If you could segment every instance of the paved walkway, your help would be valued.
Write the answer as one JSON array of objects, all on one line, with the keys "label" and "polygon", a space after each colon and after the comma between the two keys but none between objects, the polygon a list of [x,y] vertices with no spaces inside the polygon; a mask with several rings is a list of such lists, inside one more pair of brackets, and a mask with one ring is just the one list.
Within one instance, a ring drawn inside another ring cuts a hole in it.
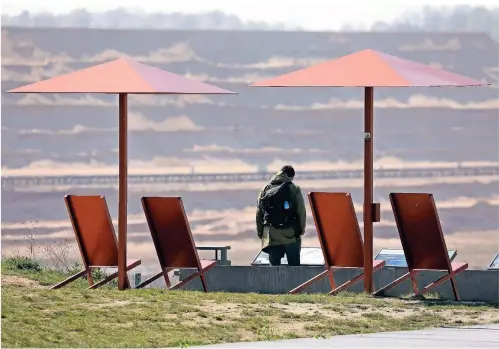
[{"label": "paved walkway", "polygon": [[303,339],[287,340],[268,342],[238,343],[222,344],[190,348],[279,348],[292,349],[304,348],[308,349],[317,348],[378,348],[382,349],[391,348],[479,348],[499,348],[499,324],[493,325],[486,325],[466,327],[449,327],[418,331],[396,332],[378,333],[366,335],[359,335],[337,336],[326,339]]}]

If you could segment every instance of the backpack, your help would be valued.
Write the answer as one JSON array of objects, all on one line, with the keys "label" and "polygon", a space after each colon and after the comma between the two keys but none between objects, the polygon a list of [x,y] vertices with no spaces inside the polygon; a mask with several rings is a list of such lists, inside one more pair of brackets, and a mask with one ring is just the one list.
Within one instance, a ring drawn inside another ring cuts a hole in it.
[{"label": "backpack", "polygon": [[264,224],[280,229],[287,228],[293,225],[293,221],[295,214],[295,210],[292,201],[290,187],[289,189],[290,182],[285,182],[281,184],[271,185],[265,189],[264,194],[261,199],[261,203],[264,213]]}]

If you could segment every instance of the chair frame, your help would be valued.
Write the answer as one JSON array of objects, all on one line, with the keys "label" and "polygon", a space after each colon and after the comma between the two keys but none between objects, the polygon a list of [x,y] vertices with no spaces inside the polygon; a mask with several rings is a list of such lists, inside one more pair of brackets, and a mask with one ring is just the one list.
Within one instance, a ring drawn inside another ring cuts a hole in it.
[{"label": "chair frame", "polygon": [[[118,276],[118,272],[113,273],[95,284],[92,275],[92,270],[100,268],[118,268],[118,261],[116,261],[116,265],[110,266],[104,266],[90,265],[89,260],[90,260],[83,242],[83,234],[78,223],[77,215],[74,207],[73,198],[84,197],[86,196],[66,195],[65,195],[64,199],[69,216],[83,262],[84,268],[83,270],[52,286],[51,289],[59,289],[80,278],[86,275],[89,285],[88,289],[95,289],[110,282]],[[106,200],[104,196],[87,196],[88,197],[99,198],[103,200],[109,224],[109,229],[113,236],[113,240],[115,244],[116,250],[118,250],[118,244],[111,217],[108,208]],[[127,262],[126,271],[129,271],[141,264],[141,260],[129,260]],[[130,283],[127,275],[126,278],[126,288],[130,288]]]},{"label": "chair frame", "polygon": [[[360,244],[363,245],[360,234],[360,230],[355,210],[350,193],[330,193],[310,192],[308,196],[321,247],[324,257],[326,270],[288,292],[291,294],[296,294],[313,283],[322,279],[328,276],[331,287],[330,295],[334,295],[350,287],[364,279],[365,275],[364,272],[338,286],[334,279],[334,272],[339,269],[358,269],[364,267],[358,266],[347,267],[341,266],[336,266],[332,263],[333,259],[329,254],[326,244],[327,236],[324,231],[322,222],[317,210],[317,203],[316,194],[331,194],[348,196],[350,200],[350,204],[349,211],[355,216],[356,228]],[[373,260],[373,273],[384,267],[386,261]]]},{"label": "chair frame", "polygon": [[[455,300],[459,302],[460,298],[455,280],[455,276],[468,268],[468,263],[464,262],[450,262],[444,237],[436,205],[432,194],[422,193],[390,193],[390,200],[401,242],[408,267],[408,273],[407,273],[375,292],[375,296],[384,295],[386,291],[400,284],[410,278],[412,284],[412,288],[415,296],[420,296],[428,292],[432,289],[450,280]],[[407,257],[411,252],[411,248],[405,234],[401,215],[400,208],[397,204],[397,197],[403,195],[403,196],[414,195],[426,195],[431,198],[432,210],[435,216],[435,222],[441,243],[441,247],[434,250],[441,250],[445,251],[445,257],[442,255],[446,262],[442,267],[437,269],[431,268],[424,268],[417,265],[413,265],[412,259]],[[445,275],[421,289],[418,289],[416,277],[421,271],[430,271],[428,270],[441,271],[447,271],[448,274]]]},{"label": "chair frame", "polygon": [[[181,197],[142,197],[141,201],[146,218],[156,251],[159,260],[161,265],[161,271],[155,274],[135,287],[138,288],[143,288],[163,276],[167,290],[174,290],[179,289],[191,281],[198,277],[200,278],[204,292],[207,292],[207,287],[205,277],[205,273],[217,266],[217,260],[200,260],[197,251],[190,227]],[[198,270],[172,287],[168,273],[169,272],[176,269],[192,268],[192,266],[177,266],[168,265],[165,256],[166,254],[159,238],[158,238],[161,233],[157,231],[154,220],[151,213],[150,199],[155,199],[176,200],[180,208],[183,220],[185,223],[185,230],[188,235],[189,246],[180,247],[187,251],[192,248],[191,257],[194,257],[197,265],[194,268]]]}]

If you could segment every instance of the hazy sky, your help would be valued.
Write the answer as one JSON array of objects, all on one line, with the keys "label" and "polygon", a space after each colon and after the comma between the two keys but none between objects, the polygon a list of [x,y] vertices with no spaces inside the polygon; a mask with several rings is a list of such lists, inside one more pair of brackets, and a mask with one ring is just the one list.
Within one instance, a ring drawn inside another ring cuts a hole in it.
[{"label": "hazy sky", "polygon": [[[24,10],[29,10],[34,12],[47,11],[54,13],[63,13],[79,8],[84,8],[90,11],[102,11],[122,7],[138,9],[148,12],[183,12],[192,13],[219,10],[239,16],[242,20],[263,20],[269,22],[283,22],[300,26],[308,30],[336,29],[345,23],[363,24],[369,26],[378,20],[389,21],[395,18],[407,10],[415,9],[427,5],[439,6],[464,4],[464,1],[440,0],[427,1],[407,0],[393,0],[389,1],[377,0],[270,0],[148,0],[85,0],[81,2],[72,0],[3,0],[2,5],[2,13],[11,14],[16,14]],[[493,6],[497,4],[497,0],[484,1],[474,0],[468,3],[475,5]]]}]

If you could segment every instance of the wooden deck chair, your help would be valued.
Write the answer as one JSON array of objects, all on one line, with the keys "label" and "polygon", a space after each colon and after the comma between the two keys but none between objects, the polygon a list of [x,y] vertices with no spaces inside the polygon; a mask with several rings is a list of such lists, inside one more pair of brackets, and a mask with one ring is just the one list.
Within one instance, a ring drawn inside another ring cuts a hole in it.
[{"label": "wooden deck chair", "polygon": [[[180,288],[189,282],[198,277],[200,278],[204,291],[207,292],[206,283],[204,273],[216,266],[216,260],[200,260],[196,248],[181,198],[179,197],[143,197],[142,202],[143,208],[154,244],[161,267],[161,271],[136,287],[141,288],[149,284],[162,276],[164,277],[167,288],[171,290]],[[197,271],[179,283],[172,287],[168,276],[168,272],[174,269],[181,269],[183,268],[192,268],[197,270]]]},{"label": "wooden deck chair", "polygon": [[[101,281],[94,283],[92,277],[91,270],[95,268],[118,268],[118,245],[112,222],[104,196],[82,196],[66,195],[64,198],[68,212],[83,261],[84,269],[63,281],[51,287],[53,289],[58,289],[86,274],[89,285],[89,289],[94,289],[110,282],[118,276],[117,272],[110,275]],[[127,262],[126,270],[128,271],[141,264],[141,260],[132,260]],[[126,283],[127,288],[131,287],[127,276]]]},{"label": "wooden deck chair", "polygon": [[[459,297],[454,276],[468,268],[468,263],[458,262],[450,262],[447,249],[434,200],[433,195],[425,193],[390,193],[390,199],[407,264],[409,272],[376,292],[379,296],[385,291],[398,285],[410,277],[415,295],[421,295],[425,293],[450,279],[455,299],[459,301]],[[415,275],[424,270],[434,270],[447,271],[448,274],[418,291]]]},{"label": "wooden deck chair", "polygon": [[[289,293],[293,294],[297,293],[311,284],[328,276],[332,289],[329,294],[333,295],[344,290],[364,279],[364,273],[363,273],[337,287],[334,278],[334,273],[335,269],[346,268],[364,268],[363,243],[358,222],[353,203],[350,193],[310,192],[308,196],[325,262],[326,270],[313,278],[290,291]],[[385,265],[385,261],[381,261],[373,260],[373,272],[378,271]]]}]

